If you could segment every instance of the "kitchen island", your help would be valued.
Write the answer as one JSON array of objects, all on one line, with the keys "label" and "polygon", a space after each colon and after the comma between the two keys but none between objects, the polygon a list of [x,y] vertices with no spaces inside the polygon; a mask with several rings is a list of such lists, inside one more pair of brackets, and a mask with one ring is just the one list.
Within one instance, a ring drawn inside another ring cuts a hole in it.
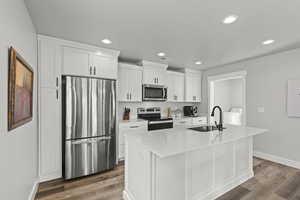
[{"label": "kitchen island", "polygon": [[249,127],[228,126],[221,134],[219,131],[205,132],[199,132],[191,130],[183,126],[179,126],[172,129],[168,129],[148,132],[132,132],[125,135],[125,189],[123,195],[125,200],[204,200],[214,199],[253,177],[253,136],[267,132],[268,130]]}]

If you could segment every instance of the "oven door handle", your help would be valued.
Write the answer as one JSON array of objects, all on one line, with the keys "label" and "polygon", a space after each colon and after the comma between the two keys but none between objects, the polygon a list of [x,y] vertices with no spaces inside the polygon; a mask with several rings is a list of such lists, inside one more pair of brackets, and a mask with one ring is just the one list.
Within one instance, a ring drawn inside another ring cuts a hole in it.
[{"label": "oven door handle", "polygon": [[149,121],[149,124],[160,124],[169,123],[173,123],[173,120],[166,120],[164,121]]}]

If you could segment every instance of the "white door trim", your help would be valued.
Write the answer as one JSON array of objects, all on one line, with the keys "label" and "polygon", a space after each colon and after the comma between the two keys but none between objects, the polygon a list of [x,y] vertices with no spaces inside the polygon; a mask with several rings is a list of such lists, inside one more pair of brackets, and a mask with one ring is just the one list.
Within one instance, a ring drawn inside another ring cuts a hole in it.
[{"label": "white door trim", "polygon": [[229,80],[234,79],[242,79],[243,81],[243,122],[243,126],[246,126],[247,124],[246,115],[247,117],[246,110],[246,83],[247,71],[243,70],[245,71],[239,71],[223,74],[208,76],[207,81],[208,79],[208,121],[210,124],[211,120],[210,113],[213,107],[213,104],[212,99],[214,99],[214,82],[219,81]]}]

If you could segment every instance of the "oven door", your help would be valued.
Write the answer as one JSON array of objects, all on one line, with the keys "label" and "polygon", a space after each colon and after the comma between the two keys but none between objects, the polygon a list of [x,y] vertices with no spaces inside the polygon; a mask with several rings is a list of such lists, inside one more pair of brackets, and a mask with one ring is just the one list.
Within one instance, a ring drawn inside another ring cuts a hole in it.
[{"label": "oven door", "polygon": [[148,85],[143,85],[143,101],[165,101],[168,99],[166,98],[167,92],[167,88],[163,87],[165,86]]}]

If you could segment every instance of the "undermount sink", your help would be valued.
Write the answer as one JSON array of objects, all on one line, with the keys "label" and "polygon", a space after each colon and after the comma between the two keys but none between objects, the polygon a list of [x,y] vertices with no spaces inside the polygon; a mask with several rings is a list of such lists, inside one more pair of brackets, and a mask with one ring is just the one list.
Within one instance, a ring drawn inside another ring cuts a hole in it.
[{"label": "undermount sink", "polygon": [[[188,129],[200,132],[209,132],[214,131],[219,129],[215,126],[199,126],[201,127],[196,127],[190,128]],[[227,128],[222,128],[225,129]]]}]

